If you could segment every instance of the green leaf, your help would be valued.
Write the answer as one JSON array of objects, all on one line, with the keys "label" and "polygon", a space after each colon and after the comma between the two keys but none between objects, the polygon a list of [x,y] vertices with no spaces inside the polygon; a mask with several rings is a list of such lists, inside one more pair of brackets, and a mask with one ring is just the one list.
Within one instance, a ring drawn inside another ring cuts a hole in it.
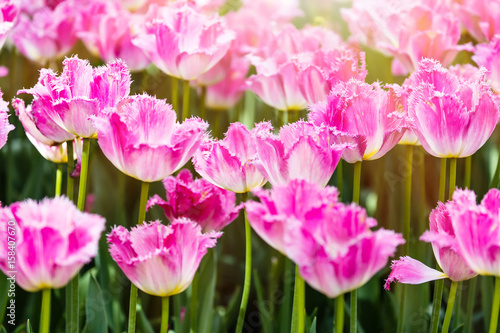
[{"label": "green leaf", "polygon": [[[22,333],[26,331],[26,323],[23,323],[12,332],[14,333]],[[2,332],[1,329],[0,332]],[[2,331],[5,332],[6,332],[6,331]],[[5,328],[3,329],[5,330]]]},{"label": "green leaf", "polygon": [[198,288],[199,303],[198,304],[199,311],[198,318],[198,332],[203,333],[208,333],[212,332],[212,324],[216,283],[217,272],[216,249],[209,249],[200,266],[199,273],[199,281],[203,281],[203,283],[199,283]]},{"label": "green leaf", "polygon": [[311,333],[316,333],[316,324],[317,320],[315,316],[311,325],[311,327],[309,331]]},{"label": "green leaf", "polygon": [[86,310],[86,328],[88,332],[99,333],[108,333],[108,328],[107,319],[105,305],[101,289],[94,275],[91,272],[85,308]]},{"label": "green leaf", "polygon": [[4,326],[2,325],[0,325],[0,333],[7,333],[7,332]]},{"label": "green leaf", "polygon": [[140,327],[142,332],[145,333],[154,333],[154,331],[144,311],[142,304],[141,305],[138,299],[137,314],[137,326]]},{"label": "green leaf", "polygon": [[255,286],[257,294],[258,308],[262,323],[262,329],[264,333],[272,333],[272,317],[269,308],[266,308],[266,300],[264,300],[264,295],[263,288],[258,275],[257,270],[253,270],[253,275]]},{"label": "green leaf", "polygon": [[26,329],[27,333],[33,333],[33,330],[29,319],[28,318],[26,325]]}]

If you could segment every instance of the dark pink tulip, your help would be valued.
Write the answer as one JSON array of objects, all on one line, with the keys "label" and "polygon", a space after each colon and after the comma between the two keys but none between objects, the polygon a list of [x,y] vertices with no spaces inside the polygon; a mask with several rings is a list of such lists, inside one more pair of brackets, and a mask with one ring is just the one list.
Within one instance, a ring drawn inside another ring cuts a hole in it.
[{"label": "dark pink tulip", "polygon": [[0,50],[5,42],[11,29],[13,28],[16,21],[19,13],[19,9],[17,4],[12,0],[2,0],[0,3]]},{"label": "dark pink tulip", "polygon": [[352,136],[357,144],[356,148],[344,150],[343,158],[350,163],[365,160],[373,160],[381,157],[396,145],[403,135],[405,130],[405,116],[403,112],[399,112],[397,97],[382,89],[378,83],[368,84],[352,79],[347,82],[338,84],[328,96],[326,102],[320,102],[310,107],[309,119],[318,126],[324,124]]},{"label": "dark pink tulip", "polygon": [[[70,200],[64,197],[59,197],[52,199],[47,198],[38,203],[32,200],[17,202],[8,207],[0,208],[0,243],[5,250],[8,246],[8,227],[15,227],[16,249],[16,283],[25,290],[33,292],[48,288],[60,288],[66,285],[75,274],[97,254],[99,239],[105,225],[105,219],[97,215],[80,212]],[[3,249],[0,253],[0,269],[5,273],[12,270],[8,265],[8,252]]]},{"label": "dark pink tulip", "polygon": [[191,157],[199,146],[202,136],[208,125],[200,119],[194,118],[187,119],[181,124],[176,121],[176,114],[172,107],[164,101],[145,95],[126,98],[114,108],[107,110],[108,114],[93,118],[97,131],[98,143],[105,156],[122,172],[144,182],[152,182],[162,180],[183,166]]},{"label": "dark pink tulip", "polygon": [[133,227],[130,232],[122,226],[115,227],[107,237],[111,256],[131,282],[143,291],[149,294],[162,297],[175,295],[187,289],[193,279],[200,263],[208,248],[214,247],[218,238],[223,234],[219,232],[214,232],[202,234],[200,226],[188,219],[183,218],[174,220],[168,227],[157,221]]},{"label": "dark pink tulip", "polygon": [[163,180],[163,182],[166,192],[166,202],[158,194],[149,199],[147,208],[157,205],[163,209],[168,220],[172,220],[182,217],[188,218],[201,226],[203,232],[220,231],[237,217],[242,206],[240,205],[236,206],[236,197],[234,192],[222,189],[203,179],[194,179],[189,170],[183,168],[176,177],[170,176]]},{"label": "dark pink tulip", "polygon": [[338,141],[332,131],[325,126],[318,127],[311,123],[301,121],[284,126],[280,129],[279,136],[270,133],[272,126],[256,133],[256,145],[259,158],[254,164],[272,185],[284,185],[293,179],[303,179],[321,186],[326,186],[332,175],[339,161],[346,146],[333,143]]},{"label": "dark pink tulip", "polygon": [[329,297],[333,298],[360,287],[364,284],[377,272],[385,266],[389,257],[393,255],[397,246],[404,243],[402,236],[391,231],[382,229],[375,231],[370,230],[377,224],[374,219],[367,217],[364,209],[354,204],[346,205],[338,202],[336,189],[332,187],[323,188],[318,185],[301,180],[293,180],[285,186],[277,186],[268,191],[258,190],[253,192],[261,199],[261,203],[251,201],[246,203],[248,219],[254,230],[269,244],[287,256],[298,265],[301,276],[310,286]]}]

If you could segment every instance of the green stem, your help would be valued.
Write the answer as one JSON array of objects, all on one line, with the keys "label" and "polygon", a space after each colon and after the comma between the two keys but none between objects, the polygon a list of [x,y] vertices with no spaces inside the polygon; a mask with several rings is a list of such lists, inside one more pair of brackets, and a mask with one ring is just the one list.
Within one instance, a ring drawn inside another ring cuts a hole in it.
[{"label": "green stem", "polygon": [[200,103],[200,118],[206,120],[206,90],[207,90],[206,86],[202,86],[201,88]]},{"label": "green stem", "polygon": [[341,202],[342,201],[343,187],[343,161],[344,160],[340,159],[336,168],[337,174],[337,188],[339,192],[339,196]]},{"label": "green stem", "polygon": [[55,196],[55,197],[59,197],[61,195],[62,181],[63,169],[63,165],[60,163],[58,163],[57,166],[56,177]]},{"label": "green stem", "polygon": [[359,161],[354,164],[354,169],[353,188],[353,197],[352,201],[355,203],[359,204],[360,189],[361,171],[361,161]]},{"label": "green stem", "polygon": [[335,313],[336,311],[335,318],[335,326],[334,324],[335,329],[334,333],[341,333],[343,332],[344,322],[344,294],[337,296],[336,300]]},{"label": "green stem", "polygon": [[197,332],[197,309],[198,287],[198,272],[196,272],[193,279],[191,286],[191,311],[190,324],[191,332]]},{"label": "green stem", "polygon": [[[73,278],[65,288],[65,302],[66,324],[66,332],[74,332],[78,329],[74,326],[73,309]],[[67,144],[67,187],[66,194],[69,200],[73,201],[74,197],[74,180],[71,174],[74,170],[73,145],[73,141],[69,141],[65,144]]]},{"label": "green stem", "polygon": [[455,298],[457,290],[458,282],[454,281],[451,282],[451,283],[448,301],[446,312],[443,324],[442,333],[447,333],[449,329],[450,324],[454,306]]},{"label": "green stem", "polygon": [[303,333],[305,328],[305,283],[304,279],[300,275],[298,266],[296,266],[295,277],[294,297],[292,315],[292,324],[291,333]]},{"label": "green stem", "polygon": [[67,144],[67,189],[66,194],[68,198],[72,201],[73,201],[74,197],[74,180],[72,176],[71,178],[71,175],[74,170],[74,159],[73,154],[74,156],[73,147],[73,141],[68,141]]},{"label": "green stem", "polygon": [[444,281],[445,280],[441,279],[435,282],[435,287],[433,299],[433,304],[431,322],[431,328],[430,332],[433,333],[437,333],[438,329],[440,313],[440,309],[443,290],[444,285]]},{"label": "green stem", "polygon": [[[405,187],[404,208],[403,231],[404,238],[406,241],[405,245],[403,249],[403,255],[405,256],[409,255],[410,249],[410,232],[411,210],[411,199],[412,177],[413,153],[413,145],[406,145],[406,157],[407,173],[405,176]],[[405,325],[404,325],[406,301],[405,297],[406,293],[406,284],[402,284],[402,289],[400,297],[400,313],[397,332],[403,332]]]},{"label": "green stem", "polygon": [[[357,289],[350,292],[350,305],[351,309],[350,316],[351,314],[350,321],[350,333],[357,333]],[[353,203],[359,204],[360,189],[361,173],[361,161],[359,161],[354,164],[353,194]]]},{"label": "green stem", "polygon": [[351,290],[350,295],[351,316],[350,319],[350,332],[353,333],[357,333],[357,289],[356,289],[352,291]]},{"label": "green stem", "polygon": [[179,88],[178,79],[174,77],[171,77],[172,93],[172,106],[174,110],[174,111],[178,112],[178,92]]},{"label": "green stem", "polygon": [[445,198],[445,194],[446,174],[447,160],[446,158],[442,158],[441,161],[440,174],[439,193],[439,201],[444,203]]},{"label": "green stem", "polygon": [[184,81],[183,82],[183,120],[188,118],[190,113],[189,112],[189,96],[190,90],[189,81],[186,80]]},{"label": "green stem", "polygon": [[477,277],[472,279],[469,282],[469,287],[467,299],[466,319],[465,320],[465,332],[467,333],[471,333],[472,331],[472,318],[473,312],[476,293],[477,279],[478,281]]},{"label": "green stem", "polygon": [[90,138],[83,138],[83,143],[82,156],[80,176],[80,180],[78,196],[78,201],[77,206],[80,211],[84,211],[86,198],[86,191],[88,171],[89,160],[90,148]]},{"label": "green stem", "polygon": [[452,197],[456,187],[456,178],[457,162],[457,158],[451,158],[450,161],[450,167],[449,186],[449,200],[452,200]]},{"label": "green stem", "polygon": [[[244,287],[243,292],[237,323],[236,332],[242,332],[243,328],[246,310],[250,291],[251,277],[251,248],[251,228],[247,218],[246,209],[245,211],[245,224],[246,246],[246,253],[245,270]],[[246,202],[248,198],[248,193],[242,193],[242,201]]]},{"label": "green stem", "polygon": [[491,315],[490,326],[489,333],[496,333],[497,331],[498,320],[500,309],[500,277],[496,276],[498,277],[495,277],[495,287],[493,303]]},{"label": "green stem", "polygon": [[471,178],[472,157],[473,156],[469,156],[465,158],[465,167],[464,184],[464,188],[470,188]]},{"label": "green stem", "polygon": [[49,333],[50,329],[50,323],[51,301],[51,289],[43,289],[42,294],[41,318],[40,325],[40,333]]},{"label": "green stem", "polygon": [[161,326],[160,333],[167,333],[168,331],[169,310],[169,298],[167,295],[166,297],[162,297],[162,307]]},{"label": "green stem", "polygon": [[[128,333],[132,333],[135,332],[136,324],[136,315],[137,301],[138,291],[136,286],[132,282],[131,286],[129,306],[129,314],[128,329]],[[146,214],[146,208],[150,182],[141,182],[141,190],[139,207],[138,220],[138,225],[143,224],[145,220]]]},{"label": "green stem", "polygon": [[[493,178],[489,187],[491,188],[495,188],[498,187],[499,180],[500,176],[500,154],[499,155],[497,165]],[[500,153],[500,151],[498,152]]]}]

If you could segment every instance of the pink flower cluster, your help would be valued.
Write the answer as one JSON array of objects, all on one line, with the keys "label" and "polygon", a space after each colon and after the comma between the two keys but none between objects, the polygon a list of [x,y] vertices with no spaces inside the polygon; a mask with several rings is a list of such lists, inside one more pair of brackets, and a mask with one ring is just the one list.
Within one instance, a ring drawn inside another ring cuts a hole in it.
[{"label": "pink flower cluster", "polygon": [[401,235],[385,229],[371,230],[376,224],[375,219],[367,217],[365,210],[354,204],[346,205],[338,201],[338,191],[332,187],[323,188],[318,185],[301,180],[293,180],[284,186],[275,186],[271,191],[259,190],[252,191],[262,202],[246,202],[246,208],[249,221],[252,227],[267,243],[284,254],[297,264],[301,275],[309,285],[331,298],[336,297],[363,285],[377,272],[385,266],[389,257],[393,255],[397,246],[405,242]]}]

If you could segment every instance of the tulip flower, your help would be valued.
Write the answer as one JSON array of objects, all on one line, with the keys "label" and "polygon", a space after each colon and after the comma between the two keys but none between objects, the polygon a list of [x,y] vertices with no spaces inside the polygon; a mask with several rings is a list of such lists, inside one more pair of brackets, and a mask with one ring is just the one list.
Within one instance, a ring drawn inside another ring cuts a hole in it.
[{"label": "tulip flower", "polygon": [[3,0],[0,4],[0,49],[2,48],[6,40],[11,29],[13,28],[18,16],[19,9],[17,3],[12,0]]},{"label": "tulip flower", "polygon": [[193,180],[193,177],[189,170],[183,168],[176,177],[170,176],[164,179],[163,182],[166,192],[166,201],[157,195],[149,199],[147,208],[157,205],[163,209],[168,220],[172,220],[183,217],[187,218],[200,225],[203,232],[220,231],[237,217],[242,205],[235,206],[236,198],[235,193],[227,190],[222,189],[203,179],[199,179]]},{"label": "tulip flower", "polygon": [[310,107],[309,120],[318,126],[324,124],[354,137],[357,143],[357,148],[344,151],[343,157],[349,164],[365,160],[373,160],[381,157],[396,145],[403,135],[405,130],[404,114],[399,111],[396,97],[381,88],[377,82],[371,85],[352,79],[347,82],[338,84],[328,96],[326,102],[320,102]]},{"label": "tulip flower", "polygon": [[199,119],[193,118],[185,120],[182,124],[176,122],[176,114],[172,107],[164,101],[145,95],[140,95],[126,98],[116,107],[108,110],[108,114],[93,119],[98,133],[98,143],[105,156],[122,172],[144,182],[152,182],[164,179],[183,166],[191,157],[200,145],[202,136],[208,124]]},{"label": "tulip flower", "polygon": [[234,38],[234,34],[226,28],[224,22],[216,16],[208,17],[188,5],[180,7],[165,7],[158,9],[156,19],[146,25],[146,31],[139,33],[132,43],[145,51],[157,67],[168,75],[188,81],[195,79],[210,69],[226,54],[231,42]]},{"label": "tulip flower", "polygon": [[131,282],[143,291],[149,294],[162,297],[174,295],[182,292],[189,286],[200,263],[208,248],[216,246],[216,241],[223,233],[217,232],[202,234],[201,227],[189,219],[181,218],[172,221],[170,225],[166,226],[157,221],[133,227],[130,232],[122,226],[114,227],[107,237],[111,256]]},{"label": "tulip flower", "polygon": [[484,43],[476,45],[476,50],[474,56],[472,56],[472,60],[480,66],[485,67],[488,71],[487,76],[491,81],[491,85],[494,91],[498,93],[500,92],[500,71],[499,67],[500,63],[500,35],[496,35],[489,43]]},{"label": "tulip flower", "polygon": [[500,5],[497,1],[479,0],[451,0],[449,5],[453,13],[456,14],[471,36],[480,42],[486,42],[493,39],[495,35],[500,33]]},{"label": "tulip flower", "polygon": [[[105,219],[97,215],[80,212],[70,200],[64,197],[59,197],[52,199],[47,198],[38,203],[32,200],[14,203],[8,207],[0,208],[0,230],[2,247],[7,250],[9,230],[15,230],[16,246],[16,283],[25,290],[33,292],[49,288],[60,288],[66,285],[77,272],[97,254],[98,244],[101,233],[104,229]],[[7,251],[0,251],[0,269],[5,273],[12,270],[8,265]]]},{"label": "tulip flower", "polygon": [[414,131],[425,150],[431,155],[444,158],[457,157],[466,157],[475,153],[486,141],[493,131],[499,118],[499,110],[488,84],[485,80],[485,69],[480,70],[473,81],[462,80],[456,75],[443,68],[437,61],[426,59],[419,64],[419,68],[409,77],[412,91],[408,99],[408,115],[413,120]]},{"label": "tulip flower", "polygon": [[329,128],[325,126],[318,127],[311,123],[301,121],[281,127],[278,137],[268,131],[273,129],[269,126],[265,131],[256,132],[256,145],[259,158],[255,164],[258,170],[274,185],[284,185],[293,179],[303,179],[325,187],[332,175],[339,161],[346,146],[333,143],[339,141]]},{"label": "tulip flower", "polygon": [[193,155],[193,162],[196,170],[203,178],[220,187],[238,193],[245,193],[256,187],[263,186],[267,181],[254,164],[257,158],[256,142],[255,133],[264,129],[269,128],[269,124],[263,123],[250,131],[241,123],[232,123],[229,128],[223,140],[214,140],[206,137],[202,143],[199,150]]},{"label": "tulip flower", "polygon": [[77,40],[76,32],[78,23],[77,7],[77,3],[70,1],[61,1],[54,7],[45,6],[34,12],[31,17],[27,13],[23,13],[19,16],[18,21],[12,32],[13,43],[22,54],[29,59],[44,65],[50,60],[54,60],[65,55],[70,51]]},{"label": "tulip flower", "polygon": [[51,135],[50,130],[55,130],[53,123],[71,134],[85,138],[91,138],[96,137],[96,130],[90,118],[99,114],[106,108],[115,106],[120,100],[128,95],[130,91],[130,74],[124,63],[120,61],[112,62],[105,66],[93,69],[88,62],[77,57],[73,57],[63,60],[64,69],[60,77],[50,70],[42,69],[37,83],[32,89],[23,89],[17,92],[31,94],[35,97],[32,107],[34,121],[42,134],[55,141],[62,142],[60,137]]},{"label": "tulip flower", "polygon": [[9,123],[8,120],[8,113],[9,109],[8,108],[8,103],[6,102],[2,99],[3,94],[0,90],[0,149],[6,144],[7,140],[8,133],[14,129],[14,126]]}]

